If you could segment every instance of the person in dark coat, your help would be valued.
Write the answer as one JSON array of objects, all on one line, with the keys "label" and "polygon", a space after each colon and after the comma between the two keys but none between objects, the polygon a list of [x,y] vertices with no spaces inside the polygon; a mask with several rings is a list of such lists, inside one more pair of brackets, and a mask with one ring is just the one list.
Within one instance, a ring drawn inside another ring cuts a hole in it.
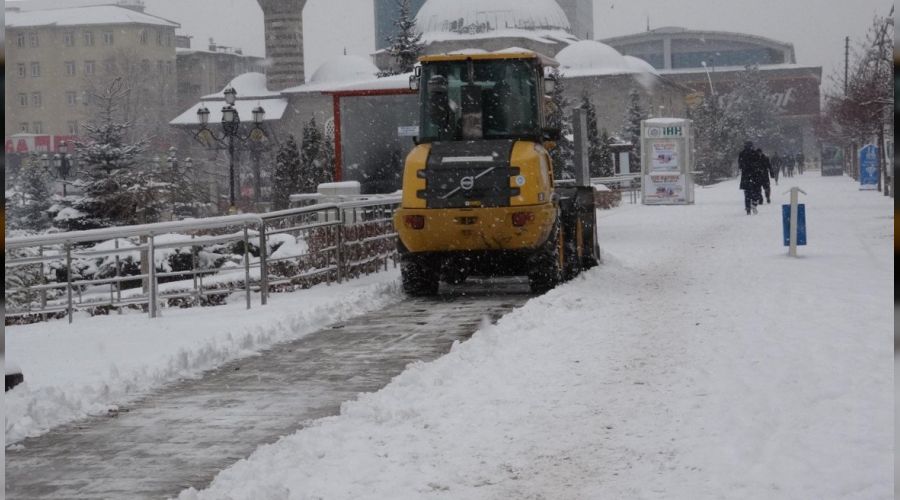
[{"label": "person in dark coat", "polygon": [[[760,148],[756,149],[759,161],[759,167],[761,170],[759,174],[760,182],[761,187],[765,195],[766,203],[771,204],[771,191],[770,176],[772,176],[772,166],[767,154],[766,156]],[[762,204],[762,197],[758,196],[759,204]]]},{"label": "person in dark coat", "polygon": [[803,175],[804,171],[805,163],[805,158],[802,152],[798,152],[795,157],[798,168],[799,175]]},{"label": "person in dark coat", "polygon": [[781,156],[776,151],[773,155],[771,161],[772,171],[771,175],[773,179],[774,178],[776,186],[778,185],[780,175],[783,161]]},{"label": "person in dark coat", "polygon": [[738,165],[741,172],[740,187],[744,192],[745,208],[747,214],[757,213],[757,207],[762,201],[762,195],[761,190],[763,185],[762,176],[764,168],[760,152],[753,145],[752,141],[746,141],[743,149],[739,154]]}]

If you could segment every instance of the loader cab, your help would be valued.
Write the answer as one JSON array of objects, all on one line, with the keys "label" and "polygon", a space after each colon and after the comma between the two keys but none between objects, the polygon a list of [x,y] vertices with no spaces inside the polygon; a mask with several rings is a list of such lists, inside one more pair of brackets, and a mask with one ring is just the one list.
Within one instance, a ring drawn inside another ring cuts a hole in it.
[{"label": "loader cab", "polygon": [[474,56],[432,56],[423,59],[421,69],[417,76],[420,95],[420,143],[443,141],[526,140],[538,142],[545,136],[543,59],[535,54],[491,54]]}]

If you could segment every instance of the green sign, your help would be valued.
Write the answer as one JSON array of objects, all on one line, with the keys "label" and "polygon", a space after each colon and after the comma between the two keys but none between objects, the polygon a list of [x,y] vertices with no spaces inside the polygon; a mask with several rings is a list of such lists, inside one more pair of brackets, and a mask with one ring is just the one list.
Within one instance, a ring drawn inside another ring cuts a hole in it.
[{"label": "green sign", "polygon": [[671,127],[663,127],[663,136],[683,136],[682,127],[678,126]]}]

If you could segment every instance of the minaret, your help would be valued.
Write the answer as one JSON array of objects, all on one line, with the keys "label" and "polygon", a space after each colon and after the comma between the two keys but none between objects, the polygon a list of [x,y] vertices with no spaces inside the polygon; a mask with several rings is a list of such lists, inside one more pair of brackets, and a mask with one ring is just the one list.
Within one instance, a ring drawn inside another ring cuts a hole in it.
[{"label": "minaret", "polygon": [[282,90],[289,87],[298,86],[305,83],[304,69],[302,12],[307,0],[257,0],[264,13],[266,50],[266,56],[270,64],[266,71],[267,79],[267,86],[269,90]]}]

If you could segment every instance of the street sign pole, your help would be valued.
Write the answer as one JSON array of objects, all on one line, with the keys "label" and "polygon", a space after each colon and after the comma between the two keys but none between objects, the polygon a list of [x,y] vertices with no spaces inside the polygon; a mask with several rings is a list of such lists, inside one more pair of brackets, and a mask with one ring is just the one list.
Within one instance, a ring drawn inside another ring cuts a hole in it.
[{"label": "street sign pole", "polygon": [[792,187],[790,190],[790,231],[789,256],[797,257],[798,235],[798,211],[799,193],[807,194],[798,187]]}]

